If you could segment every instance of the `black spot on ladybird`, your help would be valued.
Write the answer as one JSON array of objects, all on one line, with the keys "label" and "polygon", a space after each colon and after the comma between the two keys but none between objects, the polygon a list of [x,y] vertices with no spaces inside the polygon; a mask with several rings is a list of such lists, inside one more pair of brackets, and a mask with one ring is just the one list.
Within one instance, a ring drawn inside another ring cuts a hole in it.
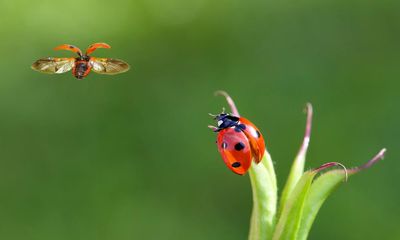
[{"label": "black spot on ladybird", "polygon": [[256,138],[260,138],[261,135],[259,131],[256,131]]},{"label": "black spot on ladybird", "polygon": [[226,142],[222,142],[221,146],[224,150],[225,149],[227,148],[227,143]]},{"label": "black spot on ladybird", "polygon": [[231,166],[235,168],[237,168],[241,166],[240,162],[234,162]]},{"label": "black spot on ladybird", "polygon": [[241,142],[237,142],[239,143],[235,144],[234,148],[236,149],[234,150],[240,151],[244,149],[245,148],[245,144]]},{"label": "black spot on ladybird", "polygon": [[70,46],[69,44],[69,48],[72,49],[75,47],[71,45]]}]

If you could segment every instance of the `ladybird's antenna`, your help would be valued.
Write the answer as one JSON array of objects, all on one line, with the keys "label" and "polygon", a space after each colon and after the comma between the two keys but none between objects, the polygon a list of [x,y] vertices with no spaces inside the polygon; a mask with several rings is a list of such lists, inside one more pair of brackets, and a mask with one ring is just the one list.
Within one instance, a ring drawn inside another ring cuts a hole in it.
[{"label": "ladybird's antenna", "polygon": [[212,129],[215,133],[218,129],[217,127],[210,125],[208,125],[208,128]]},{"label": "ladybird's antenna", "polygon": [[208,115],[214,118],[215,118],[219,115],[213,115],[215,114],[208,113]]},{"label": "ladybird's antenna", "polygon": [[225,107],[222,107],[222,114],[225,114]]}]

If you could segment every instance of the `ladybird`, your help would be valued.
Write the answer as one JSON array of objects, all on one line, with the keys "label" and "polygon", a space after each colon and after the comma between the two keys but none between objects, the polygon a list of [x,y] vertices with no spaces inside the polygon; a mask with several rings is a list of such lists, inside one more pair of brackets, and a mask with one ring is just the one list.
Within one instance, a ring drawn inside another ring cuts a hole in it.
[{"label": "ladybird", "polygon": [[84,54],[78,47],[68,44],[63,44],[53,49],[56,50],[67,50],[76,53],[79,57],[62,58],[58,58],[52,57],[42,58],[34,62],[31,67],[34,70],[44,73],[48,73],[52,74],[55,73],[60,74],[72,70],[73,76],[80,80],[87,76],[90,72],[92,70],[97,73],[102,74],[106,74],[111,75],[121,73],[128,71],[130,67],[128,63],[118,59],[108,58],[100,58],[89,56],[89,55],[98,48],[111,48],[111,46],[105,43],[94,43],[88,47]]},{"label": "ladybird", "polygon": [[218,132],[216,144],[223,160],[227,167],[235,173],[241,175],[245,174],[250,167],[252,159],[258,164],[262,160],[265,150],[265,142],[263,137],[258,128],[246,118],[234,116],[226,113],[222,113],[214,116],[214,118],[217,122],[217,127],[213,127],[213,131]]}]

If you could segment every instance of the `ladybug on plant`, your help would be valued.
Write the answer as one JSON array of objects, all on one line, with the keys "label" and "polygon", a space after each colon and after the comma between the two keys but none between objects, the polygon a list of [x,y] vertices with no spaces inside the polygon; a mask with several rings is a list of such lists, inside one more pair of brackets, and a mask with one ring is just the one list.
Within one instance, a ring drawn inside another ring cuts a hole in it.
[{"label": "ladybug on plant", "polygon": [[253,159],[257,165],[262,160],[265,150],[265,142],[263,137],[258,128],[246,118],[240,117],[225,113],[223,112],[217,115],[212,115],[217,122],[217,127],[209,126],[214,132],[218,132],[217,139],[217,146],[225,164],[230,169],[235,173],[241,175],[245,174],[249,168]]}]

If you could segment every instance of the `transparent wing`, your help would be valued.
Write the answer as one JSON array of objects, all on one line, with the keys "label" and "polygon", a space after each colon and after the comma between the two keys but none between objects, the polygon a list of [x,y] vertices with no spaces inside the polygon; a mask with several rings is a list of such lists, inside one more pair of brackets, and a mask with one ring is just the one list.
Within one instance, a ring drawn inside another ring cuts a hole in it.
[{"label": "transparent wing", "polygon": [[31,68],[34,70],[44,73],[50,73],[48,74],[58,73],[56,74],[64,73],[72,69],[74,65],[75,59],[76,58],[55,58],[49,57],[47,58],[43,58],[36,61],[32,64]]},{"label": "transparent wing", "polygon": [[99,58],[91,57],[90,62],[93,71],[100,74],[111,74],[109,75],[121,73],[128,71],[130,68],[129,64],[123,61],[118,59],[104,58]]}]

